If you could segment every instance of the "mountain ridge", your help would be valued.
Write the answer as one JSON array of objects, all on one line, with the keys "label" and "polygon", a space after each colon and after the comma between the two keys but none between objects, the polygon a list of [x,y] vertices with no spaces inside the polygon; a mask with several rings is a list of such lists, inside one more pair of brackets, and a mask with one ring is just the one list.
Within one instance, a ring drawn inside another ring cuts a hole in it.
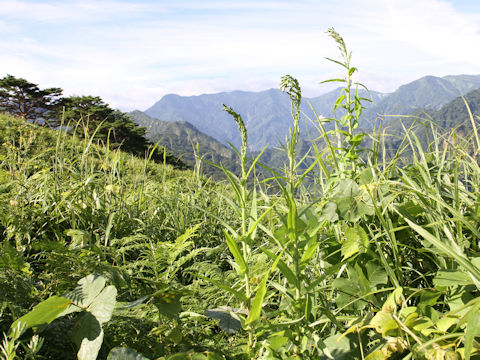
[{"label": "mountain ridge", "polygon": [[[246,125],[249,136],[249,151],[257,151],[267,146],[277,146],[285,137],[292,124],[290,100],[286,94],[277,89],[270,89],[254,92],[239,90],[209,94],[186,96],[170,94],[164,96],[144,112],[148,115],[167,122],[186,121],[195,126],[198,130],[224,144],[231,143],[236,147],[240,146],[241,142],[236,123],[223,109],[223,104],[230,106],[241,115]],[[365,128],[372,127],[376,120],[384,115],[394,114],[406,115],[418,108],[436,110],[459,95],[480,87],[480,75],[469,75],[463,74],[440,77],[428,75],[401,86],[392,93],[360,90],[362,97],[371,98],[372,103],[365,101],[361,104],[365,107],[360,122],[360,127]],[[308,102],[315,108],[318,116],[333,117],[333,107],[342,89],[338,88],[316,97],[303,99],[301,107],[302,112],[301,127],[302,132],[313,127],[309,119],[315,119]],[[337,111],[337,118],[342,113]]]}]

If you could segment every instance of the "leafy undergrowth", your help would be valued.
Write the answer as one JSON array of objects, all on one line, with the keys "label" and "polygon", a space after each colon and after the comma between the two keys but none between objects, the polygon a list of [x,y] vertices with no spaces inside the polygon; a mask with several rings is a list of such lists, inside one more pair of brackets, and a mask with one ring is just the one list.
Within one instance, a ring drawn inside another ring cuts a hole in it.
[{"label": "leafy undergrowth", "polygon": [[[329,31],[343,55],[339,62],[346,70],[343,94],[333,106],[341,116],[337,119],[314,119],[326,146],[312,149],[313,159],[306,168],[297,157],[301,95],[298,81],[287,75],[280,85],[292,100],[292,128],[284,146],[288,159],[283,174],[273,171],[271,180],[255,181],[255,167],[262,158],[247,160],[248,137],[240,114],[225,106],[239,126],[243,141],[238,153],[242,172],[236,175],[223,168],[229,182],[216,184],[192,172],[183,172],[90,144],[88,139],[77,140],[64,133],[39,129],[10,117],[0,117],[1,136],[0,249],[0,330],[5,333],[2,349],[4,358],[91,359],[362,359],[480,359],[480,183],[478,119],[471,114],[473,137],[452,142],[452,134],[443,135],[432,128],[433,141],[425,148],[414,132],[406,130],[396,153],[384,157],[387,136],[362,134],[357,130],[362,104],[351,78],[357,70],[350,65],[351,57],[341,37],[333,30]],[[335,130],[327,134],[322,126],[327,121],[335,124]],[[366,143],[374,145],[368,150],[361,146]]]}]

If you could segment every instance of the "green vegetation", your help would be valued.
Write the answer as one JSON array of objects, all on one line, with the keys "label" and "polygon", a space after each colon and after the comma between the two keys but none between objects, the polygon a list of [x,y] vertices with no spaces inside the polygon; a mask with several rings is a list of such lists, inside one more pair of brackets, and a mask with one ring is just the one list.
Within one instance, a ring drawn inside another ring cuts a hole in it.
[{"label": "green vegetation", "polygon": [[153,118],[140,111],[133,111],[128,114],[136,124],[146,128],[146,137],[153,143],[158,144],[166,148],[192,169],[200,167],[201,172],[206,176],[212,176],[216,179],[224,178],[222,171],[208,163],[221,164],[236,174],[240,171],[236,156],[235,151],[219,142],[215,139],[201,132],[188,122],[168,122]]},{"label": "green vegetation", "polygon": [[[445,134],[430,121],[427,144],[421,144],[418,129],[405,126],[402,141],[387,155],[389,136],[383,130],[370,133],[359,131],[363,96],[352,79],[357,69],[351,65],[352,57],[340,35],[331,29],[327,32],[339,46],[341,58],[333,61],[345,69],[342,92],[332,106],[339,117],[313,119],[323,145],[311,149],[312,161],[300,155],[302,95],[298,81],[290,76],[282,77],[280,87],[290,100],[291,127],[284,143],[285,171],[270,170],[262,163],[262,152],[254,160],[247,157],[250,135],[241,115],[227,102],[223,109],[237,125],[241,141],[236,153],[241,168],[237,174],[218,164],[228,180],[216,183],[196,172],[176,170],[171,165],[155,163],[109,147],[95,144],[94,132],[85,131],[81,137],[46,129],[12,116],[0,115],[1,166],[0,171],[0,329],[4,336],[0,349],[4,359],[352,359],[356,360],[397,359],[480,359],[480,182],[478,117],[466,111],[472,136]],[[254,170],[260,165],[271,174],[269,179],[257,179]]]},{"label": "green vegetation", "polygon": [[135,124],[127,114],[111,108],[99,97],[89,96],[81,96],[61,97],[63,89],[57,88],[51,88],[40,90],[38,86],[23,79],[8,75],[0,80],[0,111],[4,111],[45,127],[54,128],[65,127],[71,132],[75,132],[78,137],[90,137],[93,141],[104,144],[111,149],[121,148],[130,153],[144,157],[148,152],[151,159],[158,162],[167,162],[175,165],[180,168],[185,167],[184,163],[167,152],[165,148],[155,148],[145,137],[146,129]]}]

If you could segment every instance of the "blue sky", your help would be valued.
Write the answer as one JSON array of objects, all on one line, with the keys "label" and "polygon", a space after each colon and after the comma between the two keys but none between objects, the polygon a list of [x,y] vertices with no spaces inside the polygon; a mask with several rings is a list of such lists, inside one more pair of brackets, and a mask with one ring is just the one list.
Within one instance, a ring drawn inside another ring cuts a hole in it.
[{"label": "blue sky", "polygon": [[61,86],[67,95],[99,95],[108,103],[123,110],[145,109],[166,94],[194,95],[239,89],[257,91],[278,86],[280,76],[289,74],[298,78],[307,97],[318,95],[330,89],[318,82],[341,74],[341,70],[323,58],[339,56],[335,44],[324,32],[333,26],[344,38],[353,55],[353,64],[359,68],[358,80],[374,90],[392,92],[400,85],[425,75],[480,74],[480,0],[288,0],[225,0],[221,1],[203,0],[148,1],[144,0],[66,0],[60,1],[0,0],[0,76],[7,74],[23,77],[44,87]]}]

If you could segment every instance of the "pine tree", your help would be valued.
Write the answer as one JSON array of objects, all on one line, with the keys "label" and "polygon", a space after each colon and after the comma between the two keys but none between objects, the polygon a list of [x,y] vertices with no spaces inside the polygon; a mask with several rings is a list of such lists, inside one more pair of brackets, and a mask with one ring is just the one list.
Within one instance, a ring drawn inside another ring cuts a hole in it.
[{"label": "pine tree", "polygon": [[55,109],[59,102],[63,90],[60,88],[53,88],[41,89],[35,84],[29,82],[22,78],[17,78],[11,75],[7,75],[0,79],[0,111],[5,111],[42,125],[48,125],[50,121]]}]

